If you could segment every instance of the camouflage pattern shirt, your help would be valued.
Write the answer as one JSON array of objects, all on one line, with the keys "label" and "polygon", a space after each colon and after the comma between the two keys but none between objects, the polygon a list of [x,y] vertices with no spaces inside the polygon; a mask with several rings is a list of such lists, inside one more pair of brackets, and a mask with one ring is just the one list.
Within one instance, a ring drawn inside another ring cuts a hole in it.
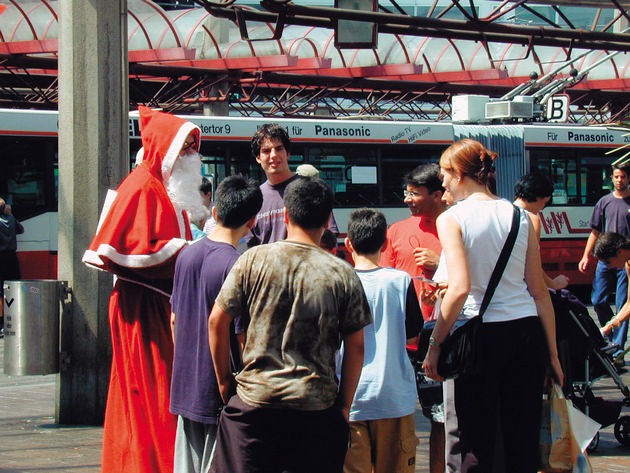
[{"label": "camouflage pattern shirt", "polygon": [[322,410],[333,406],[337,395],[337,380],[335,374],[335,356],[344,334],[359,330],[372,322],[372,316],[360,281],[352,267],[337,257],[315,246],[282,240],[278,242],[253,248],[241,256],[230,272],[215,303],[232,317],[243,316],[248,327],[243,356],[243,369],[236,377],[238,394],[244,402],[254,407],[285,408],[304,410]]}]

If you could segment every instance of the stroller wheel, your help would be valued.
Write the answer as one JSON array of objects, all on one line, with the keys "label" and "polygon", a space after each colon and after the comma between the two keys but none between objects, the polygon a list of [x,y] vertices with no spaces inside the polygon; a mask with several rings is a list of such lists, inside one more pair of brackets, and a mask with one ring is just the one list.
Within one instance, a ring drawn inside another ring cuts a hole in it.
[{"label": "stroller wheel", "polygon": [[598,448],[600,439],[600,434],[598,431],[594,437],[587,447],[587,451],[589,452],[593,452],[594,451]]},{"label": "stroller wheel", "polygon": [[630,446],[630,416],[625,415],[620,417],[615,423],[614,428],[614,434],[619,443],[625,446]]}]

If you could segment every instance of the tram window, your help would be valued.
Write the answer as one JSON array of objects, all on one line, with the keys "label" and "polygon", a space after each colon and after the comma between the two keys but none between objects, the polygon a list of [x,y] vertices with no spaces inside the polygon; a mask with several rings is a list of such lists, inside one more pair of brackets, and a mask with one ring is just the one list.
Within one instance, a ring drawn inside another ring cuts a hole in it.
[{"label": "tram window", "polygon": [[582,203],[587,204],[594,204],[602,197],[606,195],[612,190],[611,173],[611,166],[612,158],[604,157],[603,151],[601,156],[591,157],[585,157],[580,160],[581,176],[581,182],[580,182],[582,198]]},{"label": "tram window", "polygon": [[17,218],[23,220],[27,218],[57,207],[55,181],[56,149],[57,145],[56,140],[49,139],[9,138],[0,139],[0,159],[4,170],[0,175],[0,195],[12,205]]},{"label": "tram window", "polygon": [[378,177],[374,179],[368,177],[377,173],[377,149],[367,146],[355,145],[344,147],[338,146],[312,147],[308,150],[308,161],[320,170],[320,177],[326,181],[332,188],[335,198],[335,206],[340,207],[363,206],[379,206],[379,188]]},{"label": "tram window", "polygon": [[383,198],[384,205],[404,206],[404,200],[403,189],[404,191],[403,180],[404,176],[411,171],[421,163],[417,162],[407,162],[383,160],[382,166]]},{"label": "tram window", "polygon": [[568,175],[567,170],[568,162],[564,160],[559,160],[551,159],[551,178],[554,184],[553,202],[556,204],[568,204],[570,200],[577,198],[577,189],[574,184],[571,188],[568,184]]},{"label": "tram window", "polygon": [[440,156],[444,149],[444,147],[411,146],[407,145],[399,146],[393,146],[382,147],[381,177],[381,181],[383,204],[386,206],[404,206],[403,185],[403,177],[421,164],[438,163]]},{"label": "tram window", "polygon": [[54,202],[58,204],[59,198],[59,172],[58,153],[56,149],[55,148],[54,155],[53,169],[54,181]]},{"label": "tram window", "polygon": [[130,165],[130,169],[133,170],[136,166],[136,161],[137,154],[139,150],[142,146],[142,143],[140,139],[130,139],[129,143]]},{"label": "tram window", "polygon": [[213,183],[213,187],[217,187],[215,183],[222,181],[226,176],[225,161],[222,159],[218,159],[215,157],[208,157],[202,155],[202,175],[207,178]]},{"label": "tram window", "polygon": [[227,158],[230,154],[232,147],[231,145],[216,145],[214,142],[202,141],[200,150],[202,165],[202,175],[207,178],[213,183],[213,187],[216,188],[216,185],[225,178],[227,173],[226,166]]},{"label": "tram window", "polygon": [[231,143],[226,153],[230,163],[230,175],[241,174],[256,179],[261,183],[265,180],[265,176],[260,166],[251,155],[251,149],[249,143]]},{"label": "tram window", "polygon": [[532,171],[542,173],[550,177],[554,184],[553,205],[571,204],[578,205],[588,204],[593,205],[603,196],[610,192],[611,188],[610,173],[612,158],[605,156],[605,151],[588,150],[589,156],[584,156],[584,150],[569,149],[565,150],[553,149],[555,150],[544,149],[540,150],[532,150],[530,156]]},{"label": "tram window", "polygon": [[575,159],[538,159],[532,166],[532,172],[537,172],[549,176],[554,185],[554,192],[552,201],[554,205],[578,204],[581,203],[583,194],[582,188],[579,184],[579,176],[577,166]]}]

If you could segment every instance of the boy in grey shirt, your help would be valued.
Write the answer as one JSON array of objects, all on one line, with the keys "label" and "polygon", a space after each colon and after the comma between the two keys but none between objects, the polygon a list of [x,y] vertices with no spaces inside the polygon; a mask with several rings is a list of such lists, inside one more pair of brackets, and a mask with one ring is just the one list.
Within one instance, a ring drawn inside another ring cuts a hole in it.
[{"label": "boy in grey shirt", "polygon": [[[284,197],[288,236],[285,240],[251,249],[239,258],[226,280],[209,318],[209,339],[220,391],[227,405],[222,412],[213,463],[211,471],[219,473],[303,471],[308,472],[341,472],[348,443],[348,415],[363,363],[363,327],[373,320],[359,279],[351,267],[317,246],[332,210],[333,197],[330,188],[320,179],[303,178],[289,184]],[[230,320],[243,315],[248,326],[243,356],[243,370],[234,378],[230,370],[226,339]],[[338,387],[335,373],[335,354],[343,338],[345,347],[341,382]],[[230,398],[235,386],[237,394]]]}]

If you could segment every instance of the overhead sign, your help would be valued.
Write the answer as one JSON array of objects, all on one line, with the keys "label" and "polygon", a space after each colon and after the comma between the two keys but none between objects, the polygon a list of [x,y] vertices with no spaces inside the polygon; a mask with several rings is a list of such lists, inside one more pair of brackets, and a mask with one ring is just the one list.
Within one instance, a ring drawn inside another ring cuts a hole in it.
[{"label": "overhead sign", "polygon": [[546,108],[546,117],[549,122],[560,122],[564,123],[568,121],[569,113],[569,97],[566,95],[557,95],[552,97],[547,101]]},{"label": "overhead sign", "polygon": [[[337,18],[333,19],[334,29],[334,47],[340,49],[376,49],[378,45],[378,33],[377,24],[365,21],[351,20]],[[335,9],[350,10],[360,12],[378,12],[378,0],[335,0],[334,4]]]},{"label": "overhead sign", "polygon": [[623,145],[626,139],[622,131],[612,130],[605,127],[599,127],[565,124],[536,124],[523,126],[525,145],[527,147],[575,147],[582,148],[586,147],[597,148],[615,148]]},{"label": "overhead sign", "polygon": [[[422,122],[346,120],[296,119],[274,118],[274,122],[284,126],[291,136],[292,141],[299,142],[342,143],[366,143],[428,144],[451,145],[454,139],[453,127],[450,123]],[[202,139],[207,140],[249,141],[257,128],[269,122],[269,118],[236,117],[188,116],[180,116],[200,127]],[[129,117],[129,137],[134,138],[140,137],[138,117]],[[0,136],[3,131],[0,126]]]}]

